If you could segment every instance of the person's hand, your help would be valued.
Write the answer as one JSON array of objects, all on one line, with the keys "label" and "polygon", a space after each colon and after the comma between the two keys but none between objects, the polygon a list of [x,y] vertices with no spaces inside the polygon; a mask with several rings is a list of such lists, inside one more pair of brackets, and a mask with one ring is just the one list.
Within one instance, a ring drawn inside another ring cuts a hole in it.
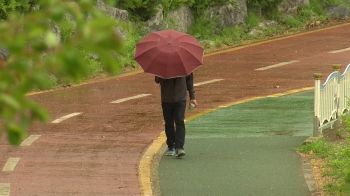
[{"label": "person's hand", "polygon": [[190,100],[190,104],[194,104],[197,108],[198,105],[196,100]]}]

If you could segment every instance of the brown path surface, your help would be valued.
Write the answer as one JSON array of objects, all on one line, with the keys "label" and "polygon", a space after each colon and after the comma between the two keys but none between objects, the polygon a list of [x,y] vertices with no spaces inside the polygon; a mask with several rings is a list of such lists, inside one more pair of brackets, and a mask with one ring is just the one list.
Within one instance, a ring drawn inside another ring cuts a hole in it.
[{"label": "brown path surface", "polygon": [[[138,74],[85,85],[31,96],[31,98],[50,110],[52,120],[79,111],[83,113],[57,124],[49,123],[45,125],[36,124],[31,127],[28,135],[42,135],[31,146],[14,148],[8,145],[6,137],[2,137],[0,145],[0,164],[1,168],[11,156],[21,158],[14,171],[8,172],[0,171],[0,183],[10,183],[11,189],[11,196],[29,196],[38,195],[42,196],[85,195],[140,195],[140,190],[138,178],[138,164],[143,153],[151,143],[163,131],[159,92],[158,86],[153,82],[153,76],[146,74]],[[225,104],[257,96],[263,96],[314,85],[313,73],[324,73],[323,82],[332,71],[331,64],[342,64],[342,71],[350,61],[350,51],[333,54],[327,52],[350,47],[350,24],[324,30],[269,42],[265,42],[219,54],[205,57],[203,66],[195,71],[195,83],[216,79],[224,80],[196,87],[197,99],[200,106],[186,117]],[[263,71],[256,71],[255,69],[291,60],[295,60],[299,62]],[[152,94],[145,97],[115,104],[109,102],[141,94]]]}]

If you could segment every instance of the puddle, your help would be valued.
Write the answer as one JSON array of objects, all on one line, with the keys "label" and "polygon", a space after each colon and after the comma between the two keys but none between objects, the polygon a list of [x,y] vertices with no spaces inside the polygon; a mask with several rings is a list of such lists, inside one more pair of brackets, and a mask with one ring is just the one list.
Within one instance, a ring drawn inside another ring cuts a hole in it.
[{"label": "puddle", "polygon": [[271,135],[284,135],[293,136],[295,133],[301,131],[299,130],[287,130],[283,131],[259,131],[256,133],[261,133]]}]

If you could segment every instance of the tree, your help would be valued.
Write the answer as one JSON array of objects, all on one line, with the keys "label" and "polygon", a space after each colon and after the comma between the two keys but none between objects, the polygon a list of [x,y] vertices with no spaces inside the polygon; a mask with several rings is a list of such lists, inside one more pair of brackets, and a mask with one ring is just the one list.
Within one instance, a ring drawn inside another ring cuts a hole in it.
[{"label": "tree", "polygon": [[[49,115],[45,108],[40,107],[39,105],[28,98],[26,94],[34,89],[44,89],[50,74],[62,79],[78,80],[88,75],[87,67],[89,59],[86,56],[86,52],[97,55],[105,70],[110,73],[116,73],[121,69],[116,57],[121,45],[121,40],[114,29],[119,26],[118,22],[110,18],[95,8],[95,1],[91,0],[79,0],[75,1],[61,0],[40,0],[37,5],[37,9],[25,13],[17,12],[12,12],[8,13],[7,19],[0,22],[0,43],[10,52],[10,56],[6,61],[0,57],[0,116],[1,120],[0,125],[0,134],[6,132],[10,143],[14,145],[19,145],[22,140],[26,135],[26,131],[32,122],[37,120],[45,122],[49,119]],[[68,26],[73,27],[70,36],[63,41],[57,38],[53,26],[63,29]]]}]

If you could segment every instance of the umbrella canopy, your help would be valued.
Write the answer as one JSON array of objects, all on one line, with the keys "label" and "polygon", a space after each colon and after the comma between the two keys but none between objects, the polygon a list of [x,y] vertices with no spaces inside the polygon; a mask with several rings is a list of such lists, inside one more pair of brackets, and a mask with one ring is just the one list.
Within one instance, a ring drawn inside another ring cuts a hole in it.
[{"label": "umbrella canopy", "polygon": [[144,72],[152,74],[166,79],[171,78],[186,76],[203,64],[204,49],[192,35],[187,34],[173,30],[164,30],[150,33],[144,38],[136,44],[136,50],[134,58],[141,67],[143,68]]}]

